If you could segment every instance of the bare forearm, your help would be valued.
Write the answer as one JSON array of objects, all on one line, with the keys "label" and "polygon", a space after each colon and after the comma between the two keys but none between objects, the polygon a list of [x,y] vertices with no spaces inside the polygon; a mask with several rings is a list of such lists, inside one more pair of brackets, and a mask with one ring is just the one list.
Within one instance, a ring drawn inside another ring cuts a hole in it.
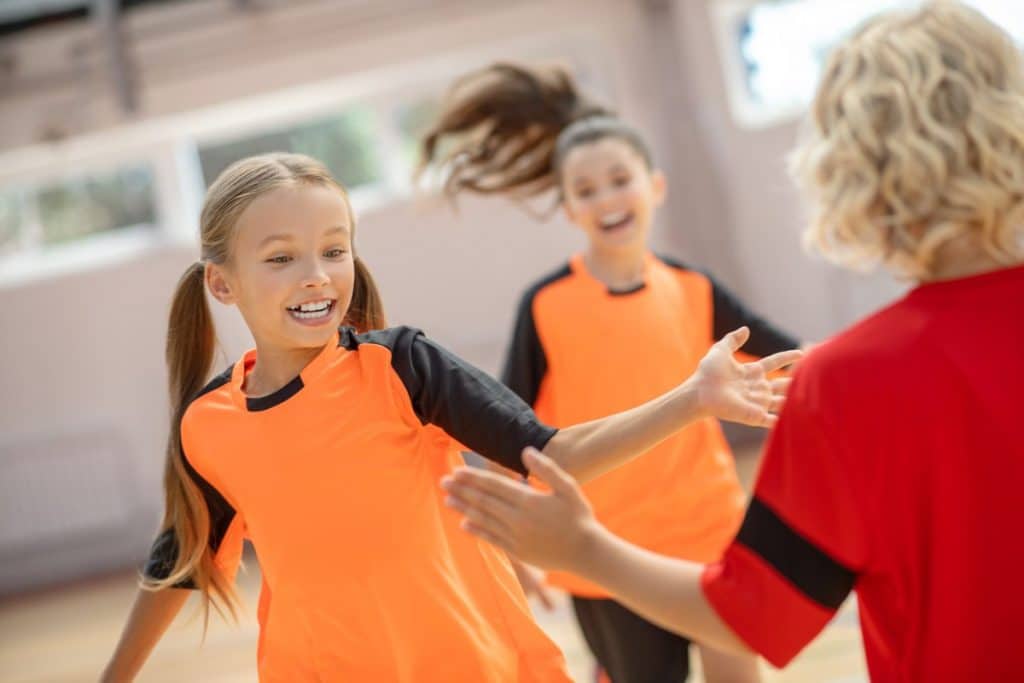
[{"label": "bare forearm", "polygon": [[698,401],[696,388],[688,381],[672,391],[636,408],[604,418],[562,429],[545,446],[544,452],[580,482],[585,482],[621,465],[653,447],[682,428],[705,416]]},{"label": "bare forearm", "polygon": [[704,565],[658,555],[633,545],[595,524],[587,533],[586,549],[569,570],[606,588],[622,603],[637,613],[669,630],[723,651],[738,654],[752,654],[749,649],[720,618],[706,599],[700,585],[700,577]]},{"label": "bare forearm", "polygon": [[126,681],[132,681],[141,669],[151,652],[183,606],[192,592],[191,590],[170,588],[158,591],[139,590],[127,623],[114,653],[101,678],[104,683],[120,683]]}]

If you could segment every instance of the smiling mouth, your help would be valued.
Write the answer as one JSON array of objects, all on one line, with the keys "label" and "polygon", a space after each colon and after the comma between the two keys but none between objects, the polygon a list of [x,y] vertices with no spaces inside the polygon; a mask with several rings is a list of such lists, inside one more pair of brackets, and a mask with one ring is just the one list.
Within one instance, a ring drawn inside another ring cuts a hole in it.
[{"label": "smiling mouth", "polygon": [[305,303],[294,306],[287,307],[289,314],[294,318],[298,320],[314,320],[323,319],[329,317],[332,313],[337,302],[331,298],[317,301]]},{"label": "smiling mouth", "polygon": [[602,231],[611,232],[623,228],[633,221],[634,215],[632,212],[621,212],[607,215],[601,219],[599,223]]}]

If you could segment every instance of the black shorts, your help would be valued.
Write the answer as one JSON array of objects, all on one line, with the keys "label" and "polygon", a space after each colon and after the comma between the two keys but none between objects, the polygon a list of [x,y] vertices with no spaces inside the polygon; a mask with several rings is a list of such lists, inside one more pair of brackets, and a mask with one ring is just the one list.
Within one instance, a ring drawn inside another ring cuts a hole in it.
[{"label": "black shorts", "polygon": [[573,596],[573,604],[577,619],[589,648],[602,668],[613,683],[681,683],[687,679],[689,672],[689,640],[649,622],[615,601],[608,599],[587,599]]}]

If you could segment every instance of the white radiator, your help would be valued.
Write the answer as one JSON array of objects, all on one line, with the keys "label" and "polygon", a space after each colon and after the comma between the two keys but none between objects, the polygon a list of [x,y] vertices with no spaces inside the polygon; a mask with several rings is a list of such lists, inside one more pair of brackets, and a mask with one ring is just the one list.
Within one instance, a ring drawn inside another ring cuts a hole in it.
[{"label": "white radiator", "polygon": [[37,436],[10,441],[0,441],[0,595],[49,582],[76,578],[105,569],[123,566],[137,558],[141,508],[137,472],[130,460],[130,449],[113,428],[93,428],[74,433]]}]

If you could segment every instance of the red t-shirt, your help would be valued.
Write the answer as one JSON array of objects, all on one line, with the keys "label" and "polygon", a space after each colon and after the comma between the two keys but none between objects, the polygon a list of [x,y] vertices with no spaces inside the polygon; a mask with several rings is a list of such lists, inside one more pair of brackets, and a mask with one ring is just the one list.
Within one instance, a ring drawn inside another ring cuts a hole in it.
[{"label": "red t-shirt", "polygon": [[744,641],[778,667],[785,664],[824,627],[852,588],[857,591],[867,660],[872,681],[1024,681],[1024,625],[1024,594],[1017,585],[1024,563],[1024,548],[1019,540],[1024,521],[1024,416],[1021,412],[1019,388],[1024,382],[1024,357],[1011,350],[1024,338],[1024,266],[925,286],[816,349],[800,366],[778,426],[771,436],[752,501],[739,534],[720,563],[706,569],[703,590],[718,613]]}]

